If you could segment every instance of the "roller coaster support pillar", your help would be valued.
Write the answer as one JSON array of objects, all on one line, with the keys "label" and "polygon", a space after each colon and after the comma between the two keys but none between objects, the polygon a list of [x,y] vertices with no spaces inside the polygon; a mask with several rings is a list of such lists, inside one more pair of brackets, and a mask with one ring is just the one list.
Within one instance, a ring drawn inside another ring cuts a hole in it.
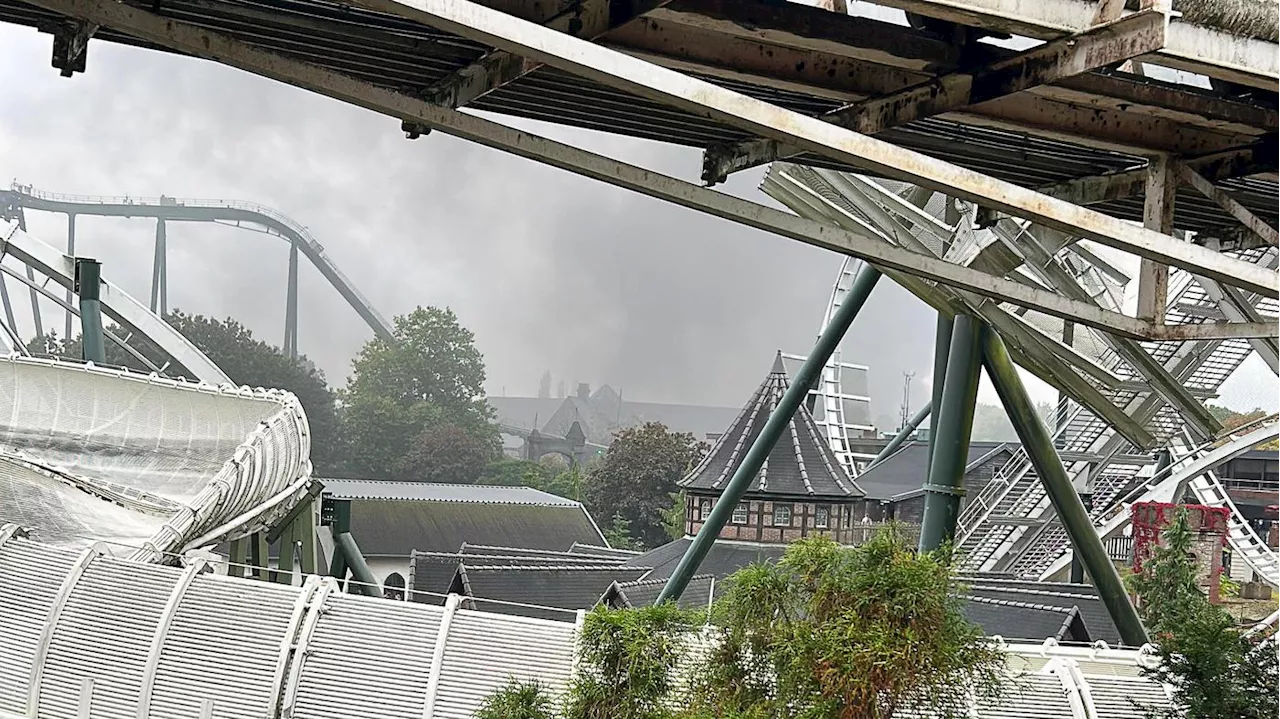
[{"label": "roller coaster support pillar", "polygon": [[915,414],[899,432],[877,455],[867,466],[864,472],[874,467],[895,452],[910,436],[930,413],[933,405],[931,403],[926,405]]},{"label": "roller coaster support pillar", "polygon": [[857,273],[844,300],[825,328],[773,412],[738,466],[720,498],[659,595],[656,604],[679,599],[732,513],[808,393],[881,277],[881,273],[864,262]]},{"label": "roller coaster support pillar", "polygon": [[[75,257],[75,251],[76,215],[68,212],[67,217],[68,226],[67,231],[66,255],[70,257]],[[71,338],[73,330],[73,321],[74,317],[71,311],[67,310],[65,314],[65,320],[63,340],[65,342]],[[72,293],[69,289],[66,294],[66,301],[69,306],[75,301]]]},{"label": "roller coaster support pillar", "polygon": [[286,298],[284,354],[291,359],[296,359],[297,355],[298,276],[299,249],[296,241],[291,241],[289,254]]},{"label": "roller coaster support pillar", "polygon": [[164,219],[157,219],[155,239],[150,306],[151,311],[163,317],[167,312],[167,247],[166,224]]},{"label": "roller coaster support pillar", "polygon": [[79,303],[81,318],[82,340],[82,356],[84,360],[100,364],[105,363],[104,329],[102,322],[100,298],[100,263],[93,259],[77,258],[75,262],[75,287],[80,299]]},{"label": "roller coaster support pillar", "polygon": [[[935,334],[935,349],[931,391],[931,407],[940,409],[942,404],[942,393],[945,382],[947,363],[953,329],[953,320],[950,316],[939,313],[937,319]],[[929,437],[928,459],[926,467],[931,466],[934,452],[934,442],[933,437],[935,433],[931,431]],[[931,422],[931,430],[936,430],[937,426],[936,414]]]},{"label": "roller coaster support pillar", "polygon": [[947,356],[945,377],[941,395],[941,404],[936,414],[930,444],[934,448],[925,485],[925,502],[918,550],[923,553],[935,550],[954,537],[958,517],[981,367],[981,343],[984,325],[975,318],[962,314],[955,317]]},{"label": "roller coaster support pillar", "polygon": [[1124,588],[1122,581],[1103,544],[1053,445],[1052,440],[1027,393],[1003,342],[996,333],[988,330],[983,338],[983,359],[986,370],[1056,512],[1071,541],[1074,553],[1081,559],[1125,644],[1136,648],[1147,642],[1148,638],[1140,619]]}]

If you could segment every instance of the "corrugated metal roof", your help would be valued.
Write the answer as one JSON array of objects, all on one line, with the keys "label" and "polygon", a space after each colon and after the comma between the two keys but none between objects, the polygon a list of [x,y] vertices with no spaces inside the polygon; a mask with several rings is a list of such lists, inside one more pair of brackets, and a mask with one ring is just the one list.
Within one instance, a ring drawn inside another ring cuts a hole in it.
[{"label": "corrugated metal roof", "polygon": [[600,544],[606,541],[584,507],[578,504],[536,504],[450,501],[444,502],[409,500],[402,501],[365,499],[352,501],[351,530],[363,553],[369,556],[409,557],[413,550],[444,552],[456,551],[465,543],[519,547],[527,549],[558,551],[575,541]]},{"label": "corrugated metal roof", "polygon": [[577,507],[581,503],[539,490],[526,487],[432,483],[353,479],[319,479],[324,486],[323,493],[336,499],[411,500],[438,502],[460,502],[471,503]]}]

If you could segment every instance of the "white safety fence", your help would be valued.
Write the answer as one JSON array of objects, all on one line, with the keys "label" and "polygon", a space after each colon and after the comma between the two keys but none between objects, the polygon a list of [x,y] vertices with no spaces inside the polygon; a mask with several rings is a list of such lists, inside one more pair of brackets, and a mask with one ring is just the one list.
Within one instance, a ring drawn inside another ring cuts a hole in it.
[{"label": "white safety fence", "polygon": [[[214,573],[198,558],[184,568],[140,563],[108,555],[100,546],[82,550],[45,545],[25,537],[15,525],[4,525],[0,539],[0,719],[149,719],[284,719],[462,719],[471,717],[487,695],[511,680],[538,680],[557,693],[571,682],[579,622],[571,623],[462,609],[456,594],[443,607],[343,594],[332,579],[312,576],[297,588]],[[1124,698],[1167,706],[1165,688],[1142,677],[1139,667],[1153,660],[1148,651],[1059,646],[1049,640],[1043,644],[1003,644],[1014,681],[1008,700],[976,706],[977,719],[1024,718],[1029,707],[1045,719],[1137,719],[1143,713]]]},{"label": "white safety fence", "polygon": [[156,562],[165,553],[182,551],[195,538],[207,544],[253,520],[258,513],[281,510],[310,478],[309,429],[299,401],[289,392],[190,383],[89,365],[11,355],[0,358],[0,511],[0,520],[30,528],[43,542],[81,548],[99,540],[142,546],[135,558]]}]

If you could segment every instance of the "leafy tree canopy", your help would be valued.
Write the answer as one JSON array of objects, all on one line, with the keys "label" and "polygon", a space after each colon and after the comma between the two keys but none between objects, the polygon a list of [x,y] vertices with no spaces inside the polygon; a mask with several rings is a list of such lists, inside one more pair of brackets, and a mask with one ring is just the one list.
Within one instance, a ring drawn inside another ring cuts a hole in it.
[{"label": "leafy tree canopy", "polygon": [[652,547],[667,541],[664,514],[670,503],[670,495],[678,491],[677,483],[707,451],[707,444],[696,441],[691,433],[671,433],[663,424],[650,422],[640,426],[620,430],[601,462],[590,469],[584,482],[584,498],[588,507],[596,517],[619,516],[628,523],[630,534],[640,546]]},{"label": "leafy tree canopy", "polygon": [[[484,364],[471,332],[460,325],[451,309],[421,308],[395,319],[394,340],[376,338],[365,345],[355,360],[347,388],[342,393],[346,472],[383,479],[424,469],[424,461],[444,461],[444,452],[450,448],[461,453],[445,462],[455,468],[468,467],[460,478],[441,481],[474,481],[498,453],[499,443],[496,427],[490,423],[492,412],[483,398]],[[475,460],[476,448],[484,443],[489,449],[484,463]],[[475,443],[458,441],[459,431],[479,440]]]},{"label": "leafy tree canopy", "polygon": [[1243,636],[1226,610],[1210,604],[1197,585],[1192,533],[1186,511],[1181,509],[1163,533],[1161,545],[1153,548],[1152,557],[1143,563],[1143,572],[1132,577],[1132,585],[1139,595],[1142,615],[1158,648],[1159,666],[1143,671],[1157,681],[1173,687],[1174,709],[1145,708],[1150,718],[1163,719],[1273,719],[1280,711],[1275,687],[1280,679],[1274,635]]}]

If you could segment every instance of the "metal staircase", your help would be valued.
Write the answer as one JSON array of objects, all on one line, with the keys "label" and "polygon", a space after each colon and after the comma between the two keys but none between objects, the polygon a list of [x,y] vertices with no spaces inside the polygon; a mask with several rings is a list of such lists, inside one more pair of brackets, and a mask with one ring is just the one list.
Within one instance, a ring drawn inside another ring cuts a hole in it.
[{"label": "metal staircase", "polygon": [[[1053,566],[1059,567],[1070,545],[1065,532],[1054,520],[1054,512],[1021,451],[1000,471],[1001,481],[993,481],[961,514],[957,534],[962,566],[966,571],[1002,571],[1033,579],[1043,578]],[[1068,463],[1068,473],[1090,472],[1093,477],[1093,519],[1102,525],[1124,490],[1144,465],[1116,456],[1136,452],[1105,421],[1084,409],[1076,407],[1060,434],[1060,451],[1101,457],[1095,468],[1081,462]],[[1211,396],[1254,350],[1247,340],[1145,343],[1143,347],[1191,392]],[[1131,416],[1148,427],[1157,440],[1168,441],[1184,432],[1181,417],[1156,393],[1125,389],[1098,388]],[[1217,308],[1197,279],[1179,271],[1173,278],[1167,324],[1203,323]],[[1098,361],[1131,387],[1141,386],[1142,376],[1109,349]],[[1274,269],[1277,257],[1274,250],[1258,249],[1239,253],[1243,258]],[[1202,478],[1195,483],[1213,503],[1229,502],[1216,481]],[[1264,563],[1247,534],[1248,526],[1233,510],[1233,523],[1241,525],[1239,541],[1250,552],[1248,560]],[[1276,301],[1254,296],[1249,301],[1261,314],[1276,314]]]}]

